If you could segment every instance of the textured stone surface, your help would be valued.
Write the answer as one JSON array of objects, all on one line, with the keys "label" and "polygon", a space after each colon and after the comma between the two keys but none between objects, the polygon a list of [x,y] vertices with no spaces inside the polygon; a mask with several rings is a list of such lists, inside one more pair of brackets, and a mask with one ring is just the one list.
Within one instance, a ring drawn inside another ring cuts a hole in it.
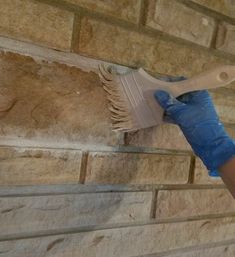
[{"label": "textured stone surface", "polygon": [[180,129],[175,125],[168,124],[164,124],[156,127],[140,130],[136,132],[128,133],[128,135],[126,141],[127,144],[132,146],[143,147],[151,147],[164,149],[177,150],[191,150],[191,148]]},{"label": "textured stone surface", "polygon": [[59,143],[62,148],[64,143],[83,144],[116,144],[119,140],[119,134],[111,131],[106,97],[100,81],[97,74],[90,72],[85,72],[77,68],[53,63],[38,63],[29,57],[25,57],[14,54],[9,53],[5,54],[0,54],[0,74],[1,78],[0,89],[8,96],[16,99],[14,106],[0,119],[0,136],[5,137],[20,138],[38,140],[41,144],[51,142]]},{"label": "textured stone surface", "polygon": [[181,38],[197,43],[204,46],[209,47],[211,42],[215,25],[214,19],[196,11],[174,0],[167,0],[169,1],[161,0],[151,0],[149,3],[147,22],[147,25],[151,27]]},{"label": "textured stone surface", "polygon": [[94,152],[89,154],[88,159],[86,183],[117,184],[159,184],[163,183],[168,184],[183,184],[187,182],[188,178],[190,162],[190,156],[161,155],[157,154],[119,153],[99,153]]},{"label": "textured stone surface", "polygon": [[50,150],[30,150],[18,148],[19,149],[7,148],[0,148],[0,185],[23,185],[46,184],[78,183],[79,181],[81,161],[81,151]]},{"label": "textured stone surface", "polygon": [[216,48],[224,51],[235,55],[235,25],[231,25],[226,23],[223,23],[219,25],[216,42]]},{"label": "textured stone surface", "polygon": [[80,36],[79,50],[82,54],[108,60],[117,63],[134,66],[141,66],[151,71],[165,74],[190,76],[192,75],[213,67],[219,64],[228,62],[228,60],[222,59],[214,56],[208,52],[200,49],[193,48],[190,46],[164,40],[159,36],[152,37],[132,31],[127,30],[116,26],[110,25],[87,18],[83,18],[82,22]]},{"label": "textured stone surface", "polygon": [[101,0],[66,0],[66,3],[67,2],[87,8],[91,10],[92,11],[104,13],[104,14],[114,16],[131,22],[138,23],[140,12],[141,1],[139,0],[121,0],[117,1]]},{"label": "textured stone surface", "polygon": [[223,182],[221,178],[211,177],[208,175],[208,171],[202,162],[199,158],[196,158],[195,166],[194,183],[195,184],[223,184]]},{"label": "textured stone surface", "polygon": [[29,239],[25,239],[0,242],[0,251],[4,253],[4,257],[10,257],[14,256],[21,257],[31,257],[33,252],[33,257],[38,257],[42,256],[49,257],[72,257],[76,256],[89,257],[106,257],[135,256],[160,252],[168,250],[192,246],[198,246],[209,243],[215,243],[224,240],[229,240],[234,239],[235,223],[235,218],[220,218],[222,219],[205,220],[163,224],[153,224],[141,226],[100,230],[89,232],[70,234],[71,235],[62,234],[54,236],[41,237]]},{"label": "textured stone surface", "polygon": [[235,109],[235,100],[234,102],[235,96],[235,92],[233,89],[225,88],[221,88],[211,91],[211,93],[213,100],[215,104],[216,109],[220,118],[223,122],[230,123],[235,123],[235,115],[234,117]]},{"label": "textured stone surface", "polygon": [[66,195],[40,196],[13,198],[15,197],[4,198],[0,198],[0,217],[1,235],[7,235],[17,233],[32,232],[44,230],[70,228],[92,225],[109,224],[149,220],[152,197],[152,192],[127,192],[125,193],[97,193]]},{"label": "textured stone surface", "polygon": [[223,214],[231,212],[235,212],[235,203],[233,197],[227,189],[206,189],[204,190],[167,190],[159,191],[158,194],[157,201],[156,218],[178,218],[203,215],[216,214]]},{"label": "textured stone surface", "polygon": [[191,1],[199,4],[213,10],[223,14],[230,17],[235,18],[235,4],[234,0],[215,0],[211,1],[205,0],[191,0]]},{"label": "textured stone surface", "polygon": [[49,5],[43,4],[36,1],[24,0],[7,0],[9,1],[0,0],[0,34],[9,37],[16,38],[20,40],[32,42],[54,48],[65,50],[69,50],[71,43],[74,15],[70,12],[53,7]]},{"label": "textured stone surface", "polygon": [[[233,244],[231,245],[226,245],[210,248],[209,248],[194,250],[185,251],[185,249],[183,249],[178,253],[164,254],[164,257],[213,257],[222,257],[220,256],[227,257],[234,257],[235,255],[235,245]],[[159,254],[155,254],[151,255],[143,255],[137,257],[159,257]]]}]

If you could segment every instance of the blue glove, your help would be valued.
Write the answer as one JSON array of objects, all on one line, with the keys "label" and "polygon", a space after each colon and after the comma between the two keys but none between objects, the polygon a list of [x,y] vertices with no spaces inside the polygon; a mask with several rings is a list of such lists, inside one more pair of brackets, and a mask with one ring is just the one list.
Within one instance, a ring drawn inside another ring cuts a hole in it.
[{"label": "blue glove", "polygon": [[199,156],[209,171],[209,176],[219,176],[218,168],[222,166],[226,162],[235,155],[235,142],[226,134],[224,127],[220,122],[209,93],[205,90],[192,92],[181,96],[176,99],[164,91],[160,90],[155,92],[155,97],[161,106],[165,111],[166,120],[179,125],[183,133],[197,156]]}]

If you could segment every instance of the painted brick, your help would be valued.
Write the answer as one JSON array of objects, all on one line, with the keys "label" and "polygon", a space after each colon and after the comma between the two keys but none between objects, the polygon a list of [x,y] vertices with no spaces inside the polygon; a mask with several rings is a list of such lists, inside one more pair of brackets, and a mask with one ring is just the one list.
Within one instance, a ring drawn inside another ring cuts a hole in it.
[{"label": "painted brick", "polygon": [[41,256],[60,257],[64,256],[69,257],[79,256],[86,257],[107,257],[134,256],[158,253],[169,250],[178,249],[185,247],[195,246],[199,247],[205,244],[234,239],[235,223],[235,218],[225,218],[209,220],[203,220],[183,222],[163,224],[152,224],[141,226],[118,228],[92,231],[88,232],[72,234],[62,234],[58,235],[0,242],[0,251],[4,253],[4,257],[10,257],[14,256],[21,257],[25,257],[33,256],[37,257]]},{"label": "painted brick", "polygon": [[20,40],[36,43],[47,46],[53,48],[65,50],[69,50],[70,48],[72,36],[73,22],[74,17],[73,13],[53,7],[49,5],[43,4],[36,1],[24,0],[10,0],[6,1],[2,0],[0,2],[0,34],[9,37],[16,38]]},{"label": "painted brick", "polygon": [[111,131],[106,97],[100,81],[98,75],[93,72],[86,72],[80,69],[56,63],[36,62],[32,58],[9,53],[5,54],[0,54],[0,74],[1,78],[0,93],[2,89],[6,95],[16,99],[14,106],[1,118],[0,135],[2,138],[25,139],[33,140],[45,145],[49,143],[58,144],[62,147],[68,143],[75,144],[77,149],[79,144],[116,144],[123,135]]},{"label": "painted brick", "polygon": [[19,149],[7,148],[0,148],[0,185],[23,185],[46,184],[57,184],[78,183],[79,181],[81,161],[81,151],[50,150],[30,150],[18,148]]},{"label": "painted brick", "polygon": [[209,47],[212,39],[215,26],[214,19],[196,11],[174,0],[167,0],[169,1],[161,0],[151,0],[149,3],[147,22],[147,25],[151,27],[172,35],[178,37],[185,39],[204,46]]},{"label": "painted brick", "polygon": [[92,11],[99,12],[129,21],[134,23],[138,23],[139,19],[140,12],[141,2],[140,0],[121,0],[117,1],[101,0],[66,0],[66,2],[81,6],[87,8]]},{"label": "painted brick", "polygon": [[211,1],[205,0],[191,0],[191,1],[201,5],[207,8],[211,9],[215,11],[223,14],[232,18],[235,18],[235,4],[233,0],[215,0]]},{"label": "painted brick", "polygon": [[223,182],[221,178],[217,178],[211,177],[208,175],[208,171],[200,159],[196,158],[195,166],[194,183],[195,184],[223,184]]},{"label": "painted brick", "polygon": [[75,50],[82,54],[111,61],[125,65],[136,66],[140,66],[150,71],[164,74],[175,75],[185,75],[189,77],[195,74],[211,68],[219,64],[229,63],[229,61],[221,58],[216,57],[208,52],[201,49],[197,49],[187,45],[181,44],[167,40],[163,40],[161,36],[152,37],[145,34],[141,34],[137,32],[127,30],[117,26],[111,25],[88,18],[84,18],[82,21],[80,35],[79,49]]},{"label": "painted brick", "polygon": [[158,192],[156,214],[156,218],[180,218],[195,217],[200,215],[221,214],[235,212],[235,203],[233,197],[227,189],[212,189],[198,190],[163,190]]},{"label": "painted brick", "polygon": [[145,221],[149,219],[152,199],[152,192],[125,192],[123,193],[94,193],[84,194],[62,195],[44,196],[22,197],[10,197],[0,198],[0,209],[1,217],[0,221],[1,229],[0,235],[6,235],[20,233],[34,232],[43,230],[71,228],[87,226],[91,225],[110,224],[138,221]]},{"label": "painted brick", "polygon": [[94,152],[89,154],[88,159],[86,183],[117,184],[159,184],[163,183],[168,184],[183,184],[187,183],[190,163],[190,156],[159,155],[159,154],[130,153],[110,153],[106,152],[102,153]]},{"label": "painted brick", "polygon": [[186,140],[182,132],[178,126],[169,124],[165,124],[146,129],[140,130],[136,132],[128,133],[126,140],[126,142],[128,145],[140,147],[151,147],[163,149],[176,150],[191,150],[190,146]]},{"label": "painted brick", "polygon": [[216,42],[216,48],[223,51],[233,54],[235,54],[235,25],[231,25],[224,22],[219,25]]},{"label": "painted brick", "polygon": [[233,89],[225,88],[220,88],[210,92],[212,96],[217,112],[220,118],[223,122],[230,123],[235,123],[235,118],[234,114],[235,110],[235,100],[234,102],[235,96],[235,92]]},{"label": "painted brick", "polygon": [[[207,248],[195,250],[189,250],[183,249],[178,251],[178,253],[174,253],[164,254],[164,257],[212,257],[210,256],[217,257],[222,257],[220,256],[227,257],[234,257],[235,255],[235,245],[233,244],[229,245],[224,245],[211,248]],[[159,257],[159,254],[155,254],[151,255],[143,255],[137,257]]]}]

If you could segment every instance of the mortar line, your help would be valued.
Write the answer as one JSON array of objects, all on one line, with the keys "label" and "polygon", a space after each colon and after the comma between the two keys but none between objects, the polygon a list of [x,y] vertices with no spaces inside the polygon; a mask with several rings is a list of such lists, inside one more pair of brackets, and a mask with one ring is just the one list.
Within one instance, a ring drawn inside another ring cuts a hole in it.
[{"label": "mortar line", "polygon": [[72,38],[71,43],[71,52],[75,52],[75,50],[79,48],[79,41],[81,25],[82,14],[80,13],[79,15],[75,13],[73,24]]},{"label": "mortar line", "polygon": [[187,181],[188,184],[193,184],[194,182],[195,172],[195,168],[196,158],[193,154],[191,157],[189,171],[188,183]]},{"label": "mortar line", "polygon": [[100,230],[104,230],[125,228],[145,226],[151,225],[166,224],[177,223],[190,222],[206,220],[210,219],[211,220],[219,219],[234,218],[235,214],[233,211],[232,213],[223,214],[219,214],[203,215],[195,217],[180,218],[170,219],[165,219],[151,220],[139,222],[125,223],[108,224],[96,225],[92,225],[80,227],[67,228],[63,229],[57,229],[45,230],[34,232],[29,232],[13,234],[0,236],[0,242],[6,241],[10,241],[24,239],[36,238],[52,236],[76,234],[84,232],[88,232]]},{"label": "mortar line", "polygon": [[79,182],[82,184],[86,183],[85,182],[87,170],[88,153],[88,152],[89,151],[85,151],[84,153],[83,151],[81,163],[80,172]]},{"label": "mortar line", "polygon": [[147,17],[148,8],[149,2],[146,0],[141,0],[140,14],[139,18],[140,16],[139,20],[139,24],[140,28],[141,26],[145,26],[146,25]]},{"label": "mortar line", "polygon": [[81,194],[104,193],[116,192],[120,193],[131,192],[146,192],[156,190],[166,190],[170,191],[187,190],[201,190],[205,189],[214,190],[222,190],[226,189],[224,184],[190,185],[186,184],[184,185],[180,184],[178,185],[160,184],[156,184],[148,185],[150,184],[138,185],[128,185],[114,184],[105,185],[99,184],[95,185],[83,184],[71,184],[67,185],[66,184],[62,185],[54,185],[20,186],[8,186],[0,185],[0,198],[9,197],[26,197],[41,196],[60,195]]},{"label": "mortar line", "polygon": [[150,215],[150,219],[155,219],[156,217],[156,213],[157,203],[158,193],[159,191],[155,189],[152,191],[152,199],[151,206]]},{"label": "mortar line", "polygon": [[215,19],[215,27],[213,32],[211,41],[210,46],[210,48],[216,49],[216,48],[217,35],[219,30],[219,25],[220,21],[217,19]]}]

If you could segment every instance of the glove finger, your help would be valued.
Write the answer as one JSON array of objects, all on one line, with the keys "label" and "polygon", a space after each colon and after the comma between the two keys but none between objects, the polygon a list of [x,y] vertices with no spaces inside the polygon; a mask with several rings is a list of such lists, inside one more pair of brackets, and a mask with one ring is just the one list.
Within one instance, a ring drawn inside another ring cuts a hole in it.
[{"label": "glove finger", "polygon": [[169,115],[165,114],[164,113],[163,120],[166,124],[167,123],[173,124],[177,124]]},{"label": "glove finger", "polygon": [[168,92],[161,90],[157,90],[154,95],[156,100],[158,101],[161,106],[166,112],[168,115],[172,115],[173,114],[180,109],[185,106],[185,104],[179,101],[168,93]]}]

